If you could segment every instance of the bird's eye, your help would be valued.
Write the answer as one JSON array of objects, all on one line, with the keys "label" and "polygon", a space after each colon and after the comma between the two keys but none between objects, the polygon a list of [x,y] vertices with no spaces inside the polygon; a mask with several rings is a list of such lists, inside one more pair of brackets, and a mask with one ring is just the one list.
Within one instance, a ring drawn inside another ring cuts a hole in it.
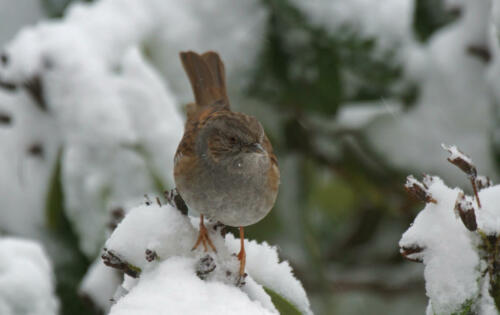
[{"label": "bird's eye", "polygon": [[229,140],[231,144],[236,144],[237,142],[237,141],[236,137],[230,137]]}]

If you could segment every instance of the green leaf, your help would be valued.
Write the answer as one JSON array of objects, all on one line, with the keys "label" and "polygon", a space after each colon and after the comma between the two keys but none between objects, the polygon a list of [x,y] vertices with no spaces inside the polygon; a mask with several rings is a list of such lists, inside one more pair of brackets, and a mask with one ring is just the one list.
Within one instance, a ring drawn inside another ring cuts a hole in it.
[{"label": "green leaf", "polygon": [[279,312],[280,314],[293,315],[298,314],[296,315],[301,315],[302,313],[289,301],[271,289],[264,287],[264,289],[269,295],[274,305]]},{"label": "green leaf", "polygon": [[50,17],[54,18],[61,17],[63,16],[65,11],[70,4],[76,2],[93,2],[93,0],[42,0],[42,5],[44,9],[46,14]]},{"label": "green leaf", "polygon": [[459,311],[451,314],[452,315],[472,315],[476,314],[472,309],[472,308],[474,304],[474,300],[472,299],[468,299],[461,306]]},{"label": "green leaf", "polygon": [[58,152],[49,183],[45,205],[45,216],[47,227],[47,236],[52,246],[47,248],[54,265],[56,280],[56,293],[61,302],[61,314],[84,315],[96,314],[92,310],[78,295],[78,287],[82,278],[87,270],[90,263],[79,249],[77,236],[74,232],[71,224],[65,214],[64,205],[64,192],[61,178],[62,174],[62,156],[63,151],[61,148]]},{"label": "green leaf", "polygon": [[61,162],[62,150],[60,149],[57,155],[56,161],[52,173],[49,183],[49,187],[47,195],[45,207],[46,223],[50,229],[54,230],[61,226],[63,220],[64,214],[63,195],[61,179]]},{"label": "green leaf", "polygon": [[457,19],[460,14],[460,10],[457,7],[453,10],[447,9],[443,0],[417,0],[415,4],[414,17],[414,21],[413,26],[416,36],[420,41],[425,42],[437,31],[441,28]]}]

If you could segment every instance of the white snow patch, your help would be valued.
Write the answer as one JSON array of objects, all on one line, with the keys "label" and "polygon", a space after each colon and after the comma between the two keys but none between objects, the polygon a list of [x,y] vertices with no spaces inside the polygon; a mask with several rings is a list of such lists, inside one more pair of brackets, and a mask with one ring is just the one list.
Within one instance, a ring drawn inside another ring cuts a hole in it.
[{"label": "white snow patch", "polygon": [[[426,283],[426,291],[429,298],[427,314],[450,314],[460,311],[464,304],[469,303],[472,310],[481,315],[497,314],[493,300],[488,291],[490,283],[487,270],[489,262],[486,256],[485,250],[480,248],[485,241],[484,236],[500,236],[500,211],[498,206],[500,202],[500,185],[484,188],[478,192],[481,203],[480,209],[472,196],[463,196],[462,190],[458,188],[450,189],[437,177],[426,176],[424,181],[433,197],[438,203],[428,203],[423,210],[419,213],[410,227],[403,235],[399,243],[402,252],[411,249],[421,248],[422,251],[407,255],[411,259],[422,260],[425,266],[424,275]],[[467,212],[474,211],[477,224],[477,231],[471,232],[465,226],[455,208],[456,203]]]},{"label": "white snow patch", "polygon": [[336,117],[336,123],[339,128],[358,129],[366,127],[369,123],[378,117],[384,116],[389,113],[392,115],[400,114],[401,110],[401,106],[395,102],[388,103],[383,100],[380,102],[374,102],[352,103],[343,105],[340,109]]},{"label": "white snow patch", "polygon": [[455,202],[460,191],[458,188],[452,189],[448,188],[440,179],[434,178],[432,183],[429,187],[429,191],[438,203],[427,203],[426,207],[420,212],[409,229],[403,235],[399,243],[400,248],[412,248],[416,246],[423,248],[423,252],[412,257],[421,257],[425,266],[424,276],[426,281],[426,291],[435,314],[451,314],[460,309],[461,304],[470,299],[475,299],[479,295],[480,289],[477,281],[480,277],[479,264],[479,257],[475,246],[475,240],[460,220],[454,213]]},{"label": "white snow patch", "polygon": [[106,267],[99,256],[92,264],[83,279],[79,289],[79,294],[90,298],[91,301],[96,304],[97,307],[107,313],[112,305],[111,299],[112,299],[117,288],[122,283],[123,277],[119,271]]},{"label": "white snow patch", "polygon": [[160,207],[157,205],[153,204],[148,206],[144,205],[135,208],[131,210],[117,227],[105,244],[105,248],[120,254],[122,258],[132,265],[145,269],[152,265],[146,259],[145,253],[147,249],[155,251],[162,260],[175,256],[183,255],[190,252],[196,240],[197,234],[196,229],[192,226],[188,217],[183,215],[178,211],[167,205]]},{"label": "white snow patch", "polygon": [[382,1],[372,0],[339,0],[335,1],[327,0],[310,0],[308,1],[296,0],[291,1],[310,19],[313,24],[323,27],[333,34],[345,32],[345,28],[359,33],[364,37],[376,39],[378,47],[386,50],[411,38],[411,28],[413,9],[414,4],[412,0],[386,0]]},{"label": "white snow patch", "polygon": [[[305,291],[301,283],[294,277],[292,269],[287,261],[280,261],[276,247],[270,245],[265,242],[260,244],[253,240],[251,241],[245,240],[245,249],[247,254],[246,269],[248,273],[260,284],[271,289],[285,298],[305,314],[311,314],[309,301]],[[239,250],[239,239],[235,239],[231,233],[226,236],[226,243],[232,252]]]},{"label": "white snow patch", "polygon": [[435,149],[441,142],[458,144],[463,150],[474,154],[476,165],[483,173],[490,174],[494,179],[498,178],[491,141],[491,135],[493,127],[492,111],[493,107],[492,92],[488,86],[488,64],[479,57],[468,52],[471,46],[488,49],[492,56],[492,61],[496,59],[496,51],[488,40],[490,35],[491,13],[489,0],[466,1],[462,16],[458,21],[437,31],[425,46],[414,45],[407,50],[406,67],[409,77],[416,78],[420,91],[419,97],[415,105],[409,111],[396,116],[387,115],[375,120],[364,132],[374,151],[384,157],[396,168],[414,171],[425,169],[442,177],[448,181],[457,182],[465,182],[465,178],[461,172],[452,167],[442,167],[443,154]]},{"label": "white snow patch", "polygon": [[[111,314],[123,314],[114,312],[125,312],[139,309],[147,314],[154,311],[150,306],[159,307],[176,300],[176,295],[166,297],[169,291],[184,280],[187,286],[194,286],[191,291],[182,289],[186,297],[174,306],[173,313],[184,311],[195,313],[199,306],[197,298],[203,301],[206,297],[197,295],[209,290],[218,290],[207,311],[214,312],[225,306],[228,310],[237,309],[246,304],[251,310],[266,314],[277,313],[270,297],[262,287],[266,287],[281,295],[305,314],[311,314],[307,297],[301,283],[294,277],[288,262],[280,262],[276,249],[265,243],[259,244],[254,241],[245,243],[247,258],[246,270],[248,274],[245,285],[241,288],[237,286],[239,263],[235,253],[239,252],[239,241],[230,234],[223,238],[218,227],[210,222],[205,223],[212,241],[218,252],[203,252],[203,245],[193,252],[192,247],[197,239],[199,219],[183,215],[177,210],[168,205],[151,204],[137,207],[131,210],[117,227],[105,245],[106,251],[111,251],[123,261],[141,269],[139,280],[132,280],[128,276],[115,294],[115,300],[119,300]],[[205,274],[205,281],[200,280],[195,274],[201,270],[199,263],[204,260],[211,262],[215,269]],[[160,292],[165,301],[158,304],[157,297],[153,294],[150,300],[142,298],[154,290]],[[154,251],[159,257],[152,261],[146,260],[146,250]],[[220,298],[220,303],[216,297],[234,291],[226,298]],[[234,295],[234,303],[225,304]],[[243,293],[245,299],[238,297]],[[160,276],[165,279],[155,279]]]},{"label": "white snow patch", "polygon": [[[160,185],[170,189],[173,184],[172,173],[174,153],[183,131],[183,120],[178,110],[180,96],[185,101],[192,99],[188,81],[183,72],[178,55],[180,50],[219,50],[224,60],[232,88],[238,89],[253,66],[261,48],[267,14],[258,0],[240,2],[209,0],[200,5],[199,1],[149,0],[104,0],[90,4],[79,3],[71,5],[62,19],[41,22],[35,26],[25,27],[3,48],[9,57],[9,63],[0,66],[0,80],[19,84],[39,76],[42,83],[42,93],[48,108],[46,113],[37,111],[37,105],[23,88],[13,93],[0,91],[9,101],[0,103],[0,109],[13,113],[15,125],[8,130],[0,130],[0,138],[4,144],[1,165],[5,165],[0,187],[6,186],[7,198],[2,198],[0,209],[5,215],[0,227],[10,232],[39,238],[44,224],[44,209],[47,187],[58,149],[62,148],[62,178],[67,214],[80,240],[80,247],[88,257],[95,257],[105,239],[105,228],[111,209],[128,205],[146,192],[158,191]],[[26,157],[27,146],[43,139],[44,159]],[[24,224],[23,220],[29,217],[31,222]],[[173,87],[171,92],[167,82]]]},{"label": "white snow patch", "polygon": [[16,315],[20,314],[41,315],[54,315],[58,314],[59,303],[54,294],[54,282],[51,264],[42,248],[38,243],[27,240],[15,238],[0,238],[0,313],[3,315]]},{"label": "white snow patch", "polygon": [[204,281],[198,278],[194,272],[195,258],[179,257],[173,257],[162,262],[153,270],[144,273],[134,288],[111,308],[110,315],[126,315],[139,314],[143,315],[172,314],[245,314],[278,314],[265,308],[258,302],[252,301],[249,296],[235,286],[230,286],[220,282]]},{"label": "white snow patch", "polygon": [[[487,235],[494,235],[499,236],[500,234],[500,185],[496,185],[484,189],[479,192],[479,197],[481,204],[482,208],[475,210],[478,227],[481,230]],[[477,207],[475,203],[473,205]]]}]

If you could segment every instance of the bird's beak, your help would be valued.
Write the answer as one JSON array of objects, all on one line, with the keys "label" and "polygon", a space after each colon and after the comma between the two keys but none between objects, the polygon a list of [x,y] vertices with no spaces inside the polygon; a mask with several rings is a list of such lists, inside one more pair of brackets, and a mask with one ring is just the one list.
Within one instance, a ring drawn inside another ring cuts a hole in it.
[{"label": "bird's beak", "polygon": [[261,144],[259,143],[254,143],[250,145],[249,148],[251,152],[260,153],[264,153],[265,151]]}]

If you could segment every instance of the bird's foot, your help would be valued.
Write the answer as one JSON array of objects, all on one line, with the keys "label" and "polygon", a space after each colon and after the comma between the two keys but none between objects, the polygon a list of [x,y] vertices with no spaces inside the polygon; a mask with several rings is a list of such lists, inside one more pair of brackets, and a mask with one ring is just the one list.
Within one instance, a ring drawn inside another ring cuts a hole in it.
[{"label": "bird's foot", "polygon": [[196,242],[192,249],[193,250],[194,250],[201,244],[203,245],[205,253],[206,252],[208,251],[208,246],[216,253],[218,252],[217,251],[208,234],[208,230],[207,229],[203,223],[203,219],[201,219],[200,224],[199,232],[197,241]]},{"label": "bird's foot", "polygon": [[245,274],[246,257],[246,253],[244,247],[242,247],[238,255],[237,256],[238,260],[240,261],[240,265],[239,272],[240,277],[243,277]]}]

